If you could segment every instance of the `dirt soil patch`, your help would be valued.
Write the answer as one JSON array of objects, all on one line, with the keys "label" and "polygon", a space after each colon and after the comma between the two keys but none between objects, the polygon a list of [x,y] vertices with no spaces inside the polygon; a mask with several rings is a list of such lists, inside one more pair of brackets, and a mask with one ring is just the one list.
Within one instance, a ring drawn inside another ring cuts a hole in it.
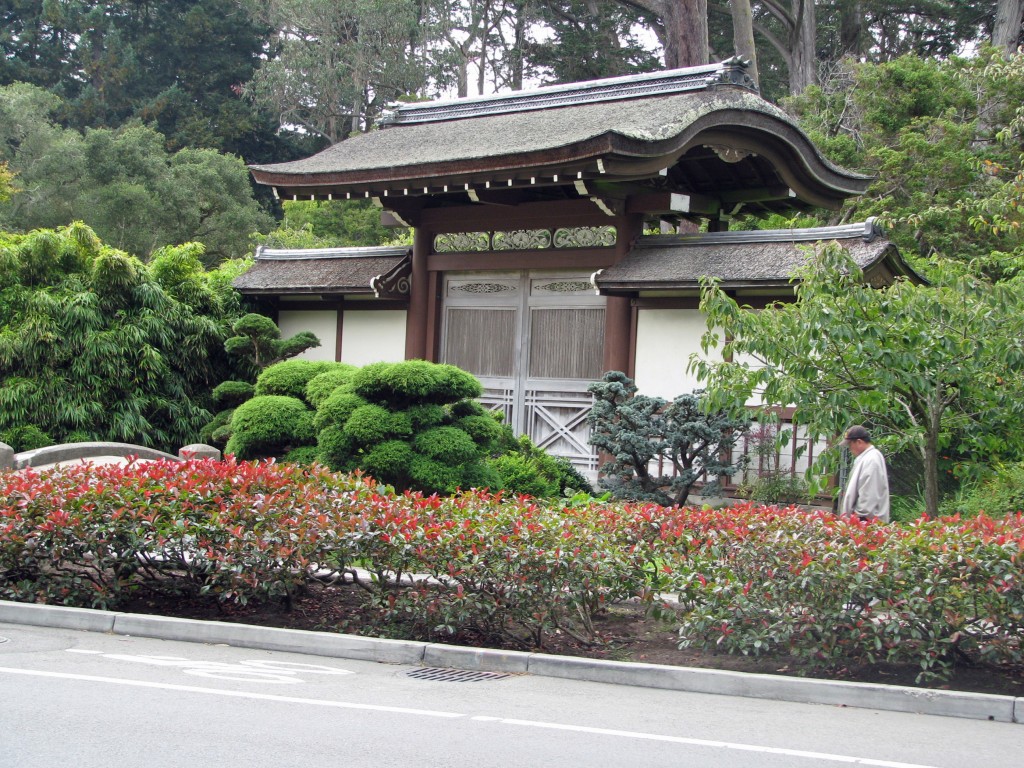
[{"label": "dirt soil patch", "polygon": [[[959,665],[949,681],[919,683],[915,681],[919,669],[912,665],[878,664],[851,664],[830,670],[811,669],[800,659],[776,656],[744,656],[678,648],[672,625],[647,616],[639,605],[627,603],[611,607],[595,621],[600,643],[588,645],[561,633],[548,638],[539,652],[580,657],[767,674],[793,675],[838,680],[878,683],[1017,696],[1024,696],[1024,666]],[[307,592],[293,601],[291,608],[277,602],[242,606],[201,599],[160,595],[140,596],[121,609],[128,612],[251,624],[264,626],[378,636],[397,634],[381,632],[364,606],[360,590],[354,586],[313,584]]]}]

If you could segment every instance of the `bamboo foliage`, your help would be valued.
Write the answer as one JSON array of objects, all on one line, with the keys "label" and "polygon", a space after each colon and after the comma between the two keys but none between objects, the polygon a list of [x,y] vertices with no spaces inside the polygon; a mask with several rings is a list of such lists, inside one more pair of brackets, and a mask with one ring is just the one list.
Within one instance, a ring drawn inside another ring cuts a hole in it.
[{"label": "bamboo foliage", "polygon": [[200,262],[202,245],[189,244],[161,249],[150,264],[103,245],[89,228],[77,223],[66,228],[0,236],[0,432],[33,425],[54,441],[107,440],[136,443],[172,450],[197,440],[201,426],[209,419],[209,389],[229,374],[223,348],[226,330],[240,309],[223,276],[204,272]]}]

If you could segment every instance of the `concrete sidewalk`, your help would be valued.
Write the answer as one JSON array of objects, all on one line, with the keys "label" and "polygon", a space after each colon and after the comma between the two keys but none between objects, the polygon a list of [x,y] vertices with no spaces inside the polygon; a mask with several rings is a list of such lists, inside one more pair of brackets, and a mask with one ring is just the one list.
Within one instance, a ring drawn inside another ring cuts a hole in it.
[{"label": "concrete sidewalk", "polygon": [[541,675],[587,681],[725,695],[1019,723],[1024,723],[1024,697],[1017,697],[848,682],[578,658],[535,653],[470,648],[433,643],[380,639],[349,635],[43,605],[0,601],[0,623],[19,624],[248,648],[431,667]]}]

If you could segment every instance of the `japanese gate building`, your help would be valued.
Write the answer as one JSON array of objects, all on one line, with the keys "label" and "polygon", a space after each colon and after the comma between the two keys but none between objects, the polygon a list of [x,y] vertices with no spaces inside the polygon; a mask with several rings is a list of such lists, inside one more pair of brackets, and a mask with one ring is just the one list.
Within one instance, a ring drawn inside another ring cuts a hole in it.
[{"label": "japanese gate building", "polygon": [[[543,447],[591,470],[597,461],[587,439],[588,384],[610,369],[633,375],[641,391],[670,398],[697,386],[687,370],[691,353],[698,351],[706,323],[697,309],[700,277],[713,274],[742,302],[756,306],[791,294],[790,275],[814,241],[835,240],[848,249],[872,282],[885,283],[910,272],[895,249],[870,222],[830,228],[776,231],[729,231],[729,220],[738,215],[838,208],[846,198],[863,192],[871,179],[832,165],[788,115],[759,96],[739,60],[719,64],[544,88],[528,92],[394,106],[376,130],[339,143],[305,160],[251,167],[256,180],[291,200],[370,199],[395,223],[414,228],[413,247],[290,251],[259,249],[254,266],[235,283],[278,320],[284,334],[311,329],[322,339],[319,357],[356,363],[417,358],[454,364],[475,374],[486,387],[485,403],[504,412],[509,423]],[[644,231],[674,229],[683,221],[707,233],[645,235]]]}]

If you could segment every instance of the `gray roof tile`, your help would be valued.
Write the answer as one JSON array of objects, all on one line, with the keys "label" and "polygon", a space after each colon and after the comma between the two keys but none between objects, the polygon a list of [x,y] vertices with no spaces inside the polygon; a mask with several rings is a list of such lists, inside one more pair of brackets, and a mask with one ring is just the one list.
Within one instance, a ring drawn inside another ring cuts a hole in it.
[{"label": "gray roof tile", "polygon": [[600,272],[595,281],[598,288],[605,293],[634,292],[640,290],[695,289],[703,276],[717,277],[724,287],[759,287],[788,285],[794,270],[805,262],[809,249],[822,242],[835,241],[848,250],[856,263],[866,272],[882,264],[894,275],[905,275],[920,283],[920,278],[902,261],[896,248],[870,221],[842,227],[809,228],[805,229],[711,233],[700,235],[672,235],[643,237],[621,262]]},{"label": "gray roof tile", "polygon": [[392,273],[408,261],[410,248],[404,246],[396,247],[317,249],[292,250],[259,248],[254,265],[234,281],[234,285],[242,294],[316,294],[325,293],[374,294],[371,282],[375,277]]}]

